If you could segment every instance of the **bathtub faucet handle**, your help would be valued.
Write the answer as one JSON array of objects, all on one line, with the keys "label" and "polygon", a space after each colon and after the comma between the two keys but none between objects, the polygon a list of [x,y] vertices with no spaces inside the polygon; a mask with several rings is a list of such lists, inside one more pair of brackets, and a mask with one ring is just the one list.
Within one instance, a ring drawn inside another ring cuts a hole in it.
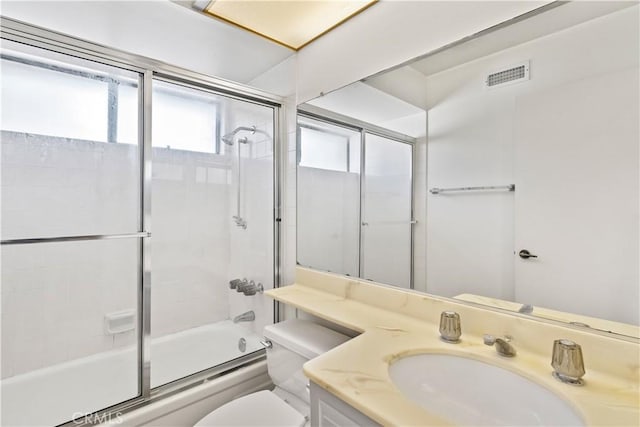
[{"label": "bathtub faucet handle", "polygon": [[236,291],[239,293],[244,292],[245,289],[253,284],[253,281],[249,281],[245,278],[246,279],[243,279],[241,283],[237,285]]},{"label": "bathtub faucet handle", "polygon": [[252,296],[256,294],[257,293],[262,293],[264,292],[264,288],[262,284],[261,283],[255,284],[255,282],[251,281],[249,286],[244,288],[243,292],[245,296]]},{"label": "bathtub faucet handle", "polygon": [[236,289],[241,286],[247,283],[247,279],[245,278],[243,279],[234,279],[229,282],[229,288],[232,289]]}]

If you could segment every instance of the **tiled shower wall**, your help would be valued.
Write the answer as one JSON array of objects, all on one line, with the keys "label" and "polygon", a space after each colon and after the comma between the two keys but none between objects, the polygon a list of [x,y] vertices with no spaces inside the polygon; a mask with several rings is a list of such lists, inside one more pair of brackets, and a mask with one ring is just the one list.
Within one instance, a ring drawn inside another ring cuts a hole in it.
[{"label": "tiled shower wall", "polygon": [[230,238],[229,193],[233,181],[228,156],[160,148],[153,148],[151,268],[152,292],[151,298],[152,310],[151,330],[153,338],[229,318],[229,304],[225,287],[230,259],[229,246]]},{"label": "tiled shower wall", "polygon": [[[136,238],[110,241],[59,243],[11,246],[2,247],[2,345],[3,349],[2,376],[6,377],[135,343],[135,331],[109,336],[104,332],[104,317],[107,313],[136,309],[138,252]],[[230,166],[226,157],[154,147],[152,248],[153,288],[152,299],[153,311],[152,332],[154,337],[229,318],[229,301],[227,285],[230,258],[229,203],[231,183]],[[2,132],[2,168],[3,238],[88,234],[135,232],[138,196],[136,168],[126,168],[136,156],[137,146],[103,143]],[[201,209],[186,212],[179,207],[198,199]],[[97,223],[105,227],[92,228]]]},{"label": "tiled shower wall", "polygon": [[[39,368],[133,343],[134,331],[115,336],[104,334],[104,314],[136,308],[138,249],[136,238],[109,241],[53,243],[2,247],[2,377],[6,378]],[[136,146],[47,137],[2,131],[2,219],[3,239],[32,237],[135,232],[138,194],[136,168],[131,166],[137,150]]]},{"label": "tiled shower wall", "polygon": [[[246,296],[228,288],[228,281],[236,278],[252,280],[263,285],[265,290],[273,288],[274,276],[273,250],[274,234],[273,207],[274,203],[273,191],[274,185],[274,135],[272,110],[243,104],[229,105],[231,119],[225,129],[230,131],[240,126],[256,126],[257,132],[253,134],[246,131],[237,134],[237,138],[247,137],[249,143],[224,147],[225,153],[232,167],[232,174],[228,197],[229,256],[228,277],[223,286],[227,295],[226,301],[229,305],[229,317],[231,318],[250,310],[254,311],[256,318],[255,322],[243,322],[238,324],[260,335],[264,326],[273,323],[273,301],[263,295]],[[247,221],[246,230],[236,226],[231,217],[237,214],[237,185],[240,185],[240,216]],[[240,180],[237,175],[238,147],[241,155]]]}]

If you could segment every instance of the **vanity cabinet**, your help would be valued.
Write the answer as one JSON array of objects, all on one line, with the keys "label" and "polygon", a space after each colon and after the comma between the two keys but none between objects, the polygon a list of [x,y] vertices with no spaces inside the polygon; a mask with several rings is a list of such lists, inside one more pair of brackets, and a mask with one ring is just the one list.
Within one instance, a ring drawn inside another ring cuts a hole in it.
[{"label": "vanity cabinet", "polygon": [[365,427],[376,426],[381,426],[379,424],[335,396],[314,383],[310,382],[311,423],[311,427],[344,427],[361,426]]}]

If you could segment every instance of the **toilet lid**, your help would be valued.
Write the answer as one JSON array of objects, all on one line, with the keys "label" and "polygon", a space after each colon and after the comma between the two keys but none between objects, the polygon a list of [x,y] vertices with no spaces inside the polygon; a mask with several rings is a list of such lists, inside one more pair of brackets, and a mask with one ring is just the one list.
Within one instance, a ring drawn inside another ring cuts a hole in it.
[{"label": "toilet lid", "polygon": [[265,426],[284,427],[300,427],[304,425],[306,420],[304,416],[298,412],[270,391],[260,391],[234,400],[226,404],[215,410],[200,420],[194,427],[203,427],[250,426],[261,427]]}]

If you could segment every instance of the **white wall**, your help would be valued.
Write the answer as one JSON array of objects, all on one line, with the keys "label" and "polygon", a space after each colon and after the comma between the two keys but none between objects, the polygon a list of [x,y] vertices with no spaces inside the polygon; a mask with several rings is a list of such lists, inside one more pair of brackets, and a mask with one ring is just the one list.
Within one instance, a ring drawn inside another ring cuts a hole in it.
[{"label": "white wall", "polygon": [[295,100],[297,85],[297,55],[291,55],[284,60],[248,82],[248,85],[283,97],[290,97],[295,110]]},{"label": "white wall", "polygon": [[301,103],[411,59],[484,29],[529,11],[548,2],[540,1],[500,1],[496,2],[464,1],[459,2],[443,1],[381,1],[353,18],[346,24],[338,27],[298,52],[298,102]]},{"label": "white wall", "polygon": [[[297,168],[297,154],[296,150],[297,138],[297,113],[295,95],[287,98],[284,107],[284,122],[282,132],[286,137],[286,148],[281,159],[284,168],[283,177],[282,242],[281,254],[283,261],[281,268],[281,286],[293,284],[295,280],[297,261]],[[297,317],[297,310],[290,305],[278,303],[281,311],[281,319],[289,319]]]},{"label": "white wall", "polygon": [[135,1],[13,1],[2,1],[0,11],[2,15],[96,43],[144,56],[212,76],[237,82],[246,83],[280,63],[294,53],[289,49],[238,28],[198,13],[166,0]]},{"label": "white wall", "polygon": [[[628,37],[638,33],[638,10],[636,6],[585,23],[428,77],[427,95],[429,100],[428,165],[428,186],[433,187],[510,184],[515,182],[518,172],[514,167],[516,103],[536,94],[561,90],[586,79],[597,76],[615,76],[617,71],[638,69],[639,55],[638,38]],[[427,206],[428,225],[427,238],[427,292],[450,296],[465,292],[510,299],[517,295],[514,283],[514,215],[513,192],[462,196],[428,195]],[[488,73],[525,60],[531,60],[531,81],[489,90],[484,87],[484,76]],[[610,291],[609,296],[616,301],[620,292]],[[613,145],[616,140],[616,134],[606,137]],[[579,299],[587,298],[589,293],[586,289]],[[591,226],[585,222],[581,227],[587,231]],[[631,191],[626,197],[639,197]],[[627,309],[633,310],[633,304],[626,304]],[[571,296],[557,296],[557,301]],[[568,165],[566,173],[573,171]]]},{"label": "white wall", "polygon": [[638,325],[640,321],[640,252],[639,248],[640,214],[640,129],[637,122],[640,117],[640,74],[637,66],[585,78],[571,84],[519,97],[516,104],[515,149],[516,187],[522,190],[516,193],[515,249],[530,249],[539,256],[535,263],[516,258],[516,300],[554,309]]}]

